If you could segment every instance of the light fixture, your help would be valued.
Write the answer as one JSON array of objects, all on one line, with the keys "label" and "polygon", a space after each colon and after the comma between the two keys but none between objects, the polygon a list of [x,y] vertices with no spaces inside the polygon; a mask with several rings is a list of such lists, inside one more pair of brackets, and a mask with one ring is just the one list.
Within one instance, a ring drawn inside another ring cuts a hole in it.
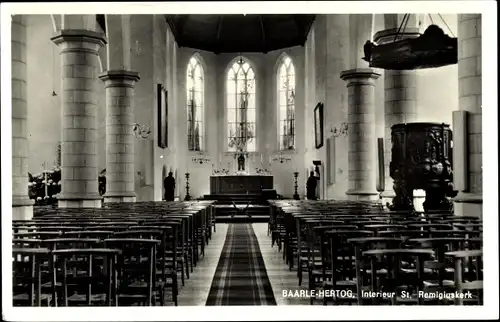
[{"label": "light fixture", "polygon": [[334,126],[331,127],[330,132],[333,133],[333,137],[346,136],[347,136],[348,132],[348,123],[345,122],[340,125],[340,128],[338,128]]},{"label": "light fixture", "polygon": [[281,153],[277,156],[274,156],[272,159],[273,162],[278,162],[282,164],[286,162],[292,161],[290,160],[293,159],[289,156],[284,155],[283,152],[279,152]]},{"label": "light fixture", "polygon": [[55,46],[56,45],[52,46],[52,86],[53,90],[51,95],[54,97],[55,96],[57,96],[57,94],[55,91],[55,79],[56,75],[55,66]]},{"label": "light fixture", "polygon": [[210,162],[210,158],[207,157],[200,153],[199,155],[192,158],[192,162],[195,163],[200,164],[204,164]]},{"label": "light fixture", "polygon": [[145,125],[141,125],[137,123],[135,123],[134,122],[132,131],[133,131],[135,137],[137,138],[144,139],[148,138],[151,133],[151,131],[150,127]]}]

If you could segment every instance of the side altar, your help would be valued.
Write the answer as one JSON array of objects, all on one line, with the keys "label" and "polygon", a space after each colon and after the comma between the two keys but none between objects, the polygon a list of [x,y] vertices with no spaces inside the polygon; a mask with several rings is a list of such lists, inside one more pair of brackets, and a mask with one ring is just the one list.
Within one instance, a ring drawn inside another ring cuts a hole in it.
[{"label": "side altar", "polygon": [[267,175],[222,175],[218,176],[210,176],[210,195],[231,194],[244,194],[247,192],[251,194],[260,194],[263,189],[273,189],[273,176]]}]

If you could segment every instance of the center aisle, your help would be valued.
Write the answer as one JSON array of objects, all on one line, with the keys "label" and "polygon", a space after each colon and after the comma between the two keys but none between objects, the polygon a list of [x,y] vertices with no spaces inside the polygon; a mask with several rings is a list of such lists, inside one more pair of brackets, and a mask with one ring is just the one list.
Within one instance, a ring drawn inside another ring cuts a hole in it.
[{"label": "center aisle", "polygon": [[216,271],[212,283],[206,304],[207,306],[222,305],[277,305],[273,292],[266,270],[258,242],[251,224],[229,224],[226,239]]}]

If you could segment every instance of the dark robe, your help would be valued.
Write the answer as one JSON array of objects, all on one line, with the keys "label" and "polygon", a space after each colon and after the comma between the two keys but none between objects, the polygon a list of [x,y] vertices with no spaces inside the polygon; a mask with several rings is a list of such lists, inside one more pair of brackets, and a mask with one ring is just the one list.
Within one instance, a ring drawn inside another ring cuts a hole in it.
[{"label": "dark robe", "polygon": [[307,199],[310,200],[315,200],[317,199],[316,196],[317,178],[314,176],[310,176],[307,181],[306,187],[307,193]]},{"label": "dark robe", "polygon": [[175,178],[169,176],[164,179],[164,186],[165,192],[164,199],[167,201],[174,201],[175,189],[176,181],[175,183]]}]

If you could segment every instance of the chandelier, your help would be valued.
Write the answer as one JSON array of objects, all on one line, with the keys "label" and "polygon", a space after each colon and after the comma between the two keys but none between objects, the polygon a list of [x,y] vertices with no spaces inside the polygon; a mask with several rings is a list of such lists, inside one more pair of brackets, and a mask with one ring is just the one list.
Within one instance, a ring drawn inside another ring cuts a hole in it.
[{"label": "chandelier", "polygon": [[272,159],[273,162],[278,162],[282,164],[287,162],[291,161],[292,158],[289,156],[283,154],[283,152],[279,152],[281,153],[277,156],[274,156]]},{"label": "chandelier", "polygon": [[336,137],[343,136],[347,136],[348,132],[348,123],[344,122],[338,127],[332,126],[330,130],[330,131],[333,135],[331,136]]},{"label": "chandelier", "polygon": [[204,164],[210,162],[210,158],[205,156],[201,154],[192,158],[192,162],[198,164]]}]

